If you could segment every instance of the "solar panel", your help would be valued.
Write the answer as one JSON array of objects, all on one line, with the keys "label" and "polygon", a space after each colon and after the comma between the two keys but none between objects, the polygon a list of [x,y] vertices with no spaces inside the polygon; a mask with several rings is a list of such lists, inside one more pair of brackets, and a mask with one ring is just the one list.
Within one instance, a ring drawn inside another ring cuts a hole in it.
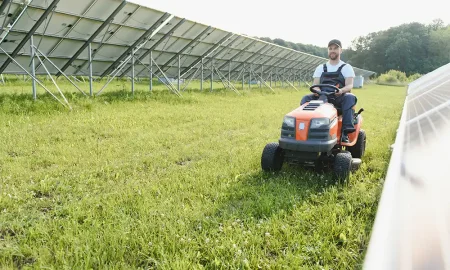
[{"label": "solar panel", "polygon": [[[119,0],[81,0],[77,1],[65,0],[38,0],[26,1],[1,1],[3,7],[8,6],[12,15],[7,23],[14,26],[2,33],[3,41],[0,46],[6,52],[0,52],[0,72],[12,74],[28,74],[32,52],[30,42],[33,37],[35,49],[47,57],[49,61],[44,60],[43,64],[37,61],[35,70],[36,74],[67,75],[89,75],[91,61],[93,76],[123,76],[149,77],[149,63],[155,64],[154,75],[177,78],[179,71],[184,79],[192,78],[201,79],[201,72],[197,72],[203,60],[205,70],[209,70],[212,61],[215,71],[232,80],[241,79],[244,72],[252,72],[261,78],[267,78],[276,71],[278,78],[299,78],[307,71],[311,72],[317,65],[328,61],[326,59],[293,50],[246,36],[232,33],[196,22],[181,18],[147,7]],[[354,67],[357,75],[369,76],[375,73]],[[136,59],[133,66],[131,59]],[[20,67],[14,62],[12,58],[16,60]],[[130,56],[134,51],[134,57]]]},{"label": "solar panel", "polygon": [[450,137],[450,63],[409,84],[408,92],[393,151],[378,210],[365,263],[365,269],[450,269],[450,197],[447,193],[450,189],[448,158],[450,151],[450,145],[448,141]]}]

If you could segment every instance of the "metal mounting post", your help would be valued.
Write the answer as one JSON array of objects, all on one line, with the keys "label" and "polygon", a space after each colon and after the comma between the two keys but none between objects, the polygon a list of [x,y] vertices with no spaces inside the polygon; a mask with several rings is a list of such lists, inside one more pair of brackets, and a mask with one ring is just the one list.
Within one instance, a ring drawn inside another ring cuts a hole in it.
[{"label": "metal mounting post", "polygon": [[180,92],[180,88],[181,74],[181,55],[178,55],[178,83],[177,88],[178,92]]},{"label": "metal mounting post", "polygon": [[210,80],[211,78],[210,90],[212,93],[213,89],[213,82],[214,72],[213,68],[214,68],[213,62],[214,62],[212,58],[211,60],[211,76]]},{"label": "metal mounting post", "polygon": [[[263,64],[261,67],[261,73],[260,77],[262,80],[263,77]],[[262,81],[261,79],[260,82],[260,88],[262,88]]]},{"label": "metal mounting post", "polygon": [[132,78],[132,93],[134,96],[135,84],[135,49],[133,48],[131,57],[132,73],[131,80]]},{"label": "metal mounting post", "polygon": [[92,61],[92,48],[91,43],[89,43],[88,48],[89,66],[89,79],[90,95],[92,98],[93,94],[93,81],[92,74],[93,76]]},{"label": "metal mounting post", "polygon": [[150,68],[149,72],[150,84],[150,91],[153,91],[153,64],[152,51],[150,51],[150,64],[149,68]]},{"label": "metal mounting post", "polygon": [[231,76],[231,61],[229,62],[228,71],[228,81],[230,85],[228,86],[231,87],[231,80],[230,82]]},{"label": "metal mounting post", "polygon": [[251,83],[252,77],[252,73],[253,67],[252,69],[252,64],[250,64],[249,75],[249,89],[251,89]]},{"label": "metal mounting post", "polygon": [[31,50],[31,72],[33,79],[32,77],[32,89],[33,99],[36,100],[37,98],[36,85],[36,81],[34,78],[36,76],[35,73],[35,54],[34,43],[33,34],[30,38]]},{"label": "metal mounting post", "polygon": [[242,79],[242,90],[244,90],[245,76],[245,62],[243,66]]},{"label": "metal mounting post", "polygon": [[270,74],[270,87],[272,87],[272,71]]},{"label": "metal mounting post", "polygon": [[203,87],[204,73],[204,58],[202,58],[201,61],[201,73],[200,86],[200,90],[203,91]]}]

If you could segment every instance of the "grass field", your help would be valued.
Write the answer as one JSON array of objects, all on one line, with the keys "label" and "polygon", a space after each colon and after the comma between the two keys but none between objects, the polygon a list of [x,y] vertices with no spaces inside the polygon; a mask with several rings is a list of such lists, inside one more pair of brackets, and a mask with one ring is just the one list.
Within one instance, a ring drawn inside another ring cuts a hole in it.
[{"label": "grass field", "polygon": [[331,174],[318,175],[300,168],[285,166],[280,174],[261,173],[260,158],[264,144],[278,140],[283,115],[296,107],[307,90],[277,89],[275,94],[268,89],[245,91],[240,96],[228,91],[201,92],[197,91],[184,92],[182,99],[165,91],[145,92],[147,85],[138,85],[134,97],[117,85],[117,92],[111,91],[92,100],[68,93],[73,110],[69,111],[48,97],[43,96],[36,102],[30,101],[30,87],[9,85],[1,87],[0,103],[0,269],[28,268],[51,269],[260,269],[361,269],[390,155],[389,146],[393,143],[405,95],[404,88],[370,85],[354,90],[359,99],[359,105],[365,108],[363,125],[368,137],[367,151],[361,169],[352,175],[349,183],[339,184],[331,181]]}]

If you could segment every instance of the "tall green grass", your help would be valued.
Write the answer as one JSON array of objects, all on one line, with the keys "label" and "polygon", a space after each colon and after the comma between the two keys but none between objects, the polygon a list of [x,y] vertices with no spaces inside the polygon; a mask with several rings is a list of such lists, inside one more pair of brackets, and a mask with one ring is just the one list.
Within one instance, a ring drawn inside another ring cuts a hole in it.
[{"label": "tall green grass", "polygon": [[366,249],[390,155],[389,145],[393,143],[406,91],[401,88],[369,85],[353,91],[358,97],[358,105],[365,108],[363,125],[368,137],[367,151],[361,169],[352,175],[348,184],[333,183],[331,174],[318,174],[301,168],[285,166],[280,174],[263,173],[260,168],[260,157],[265,144],[278,140],[283,115],[296,108],[307,90],[277,89],[275,93],[266,89],[243,90],[241,96],[229,91],[219,90],[211,92],[187,91],[181,99],[165,91],[147,92],[147,85],[138,85],[134,96],[120,88],[91,99],[74,94],[67,94],[74,110],[68,111],[47,96],[41,94],[37,102],[30,101],[29,93],[11,94],[12,88],[0,95],[0,268],[101,269],[256,269],[260,268],[329,269],[352,269],[361,267]]}]

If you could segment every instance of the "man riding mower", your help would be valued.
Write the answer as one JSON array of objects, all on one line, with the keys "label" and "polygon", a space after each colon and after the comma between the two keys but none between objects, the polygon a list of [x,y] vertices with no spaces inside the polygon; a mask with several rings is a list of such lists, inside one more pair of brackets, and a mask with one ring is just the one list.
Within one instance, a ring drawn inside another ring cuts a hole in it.
[{"label": "man riding mower", "polygon": [[[310,87],[310,91],[315,93],[302,100],[301,106],[289,113],[284,117],[281,129],[281,136],[278,143],[270,143],[265,146],[261,159],[261,166],[264,171],[280,171],[284,162],[295,164],[314,166],[318,170],[333,169],[335,176],[340,179],[347,179],[351,170],[358,168],[365,151],[366,139],[365,131],[361,129],[363,119],[361,114],[363,110],[362,107],[357,113],[353,112],[356,101],[352,104],[349,98],[342,102],[336,102],[336,99],[343,98],[335,95],[341,90],[332,84],[317,84]],[[343,116],[344,109],[352,111]],[[336,103],[340,105],[335,107]]]}]

